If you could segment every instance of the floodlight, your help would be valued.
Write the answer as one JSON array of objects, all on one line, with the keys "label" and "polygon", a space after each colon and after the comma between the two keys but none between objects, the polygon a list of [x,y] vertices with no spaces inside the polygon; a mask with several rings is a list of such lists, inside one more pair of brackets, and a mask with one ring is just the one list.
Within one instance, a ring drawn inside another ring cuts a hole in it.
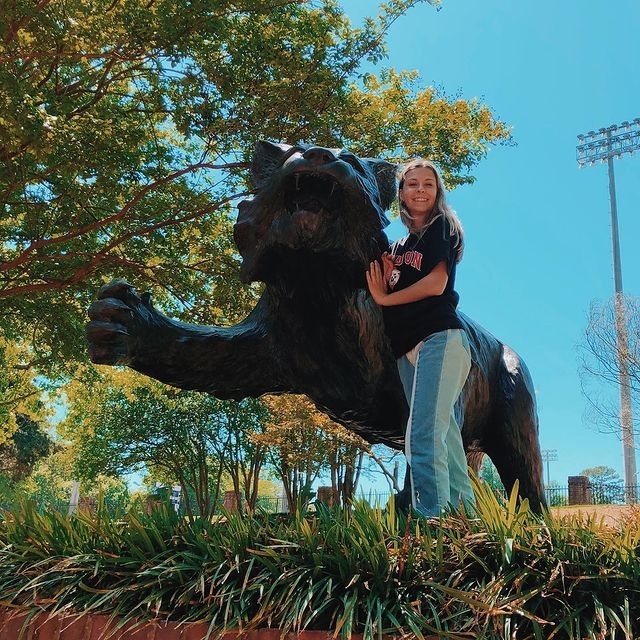
[{"label": "floodlight", "polygon": [[627,503],[636,503],[636,485],[637,481],[634,436],[630,394],[630,385],[629,366],[624,356],[627,343],[627,327],[624,313],[622,279],[613,159],[619,159],[626,153],[632,154],[640,148],[640,118],[635,118],[632,122],[624,121],[620,126],[614,125],[599,129],[597,134],[593,131],[578,135],[579,144],[576,148],[578,165],[582,168],[587,162],[591,167],[598,161],[607,162],[608,166],[613,254],[613,264],[615,295],[616,333],[618,357],[620,398],[620,425],[623,447],[624,467]]}]

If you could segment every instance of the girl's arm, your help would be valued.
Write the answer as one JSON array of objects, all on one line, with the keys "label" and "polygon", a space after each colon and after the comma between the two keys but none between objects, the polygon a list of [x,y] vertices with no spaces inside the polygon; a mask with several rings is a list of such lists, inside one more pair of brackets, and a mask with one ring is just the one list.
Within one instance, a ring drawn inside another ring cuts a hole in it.
[{"label": "girl's arm", "polygon": [[391,277],[392,272],[395,267],[394,261],[392,255],[387,252],[384,252],[381,257],[383,268],[383,274],[384,282],[388,284]]},{"label": "girl's arm", "polygon": [[448,281],[448,273],[445,260],[440,262],[424,277],[412,285],[404,289],[389,293],[383,272],[378,261],[373,261],[366,274],[369,290],[375,302],[381,306],[392,306],[414,302],[429,297],[441,295],[444,291]]}]

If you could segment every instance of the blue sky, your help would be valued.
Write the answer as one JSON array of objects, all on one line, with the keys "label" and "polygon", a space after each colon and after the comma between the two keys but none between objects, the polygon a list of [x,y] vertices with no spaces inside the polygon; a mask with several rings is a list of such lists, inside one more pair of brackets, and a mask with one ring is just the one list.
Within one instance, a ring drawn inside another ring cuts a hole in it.
[{"label": "blue sky", "polygon": [[[394,23],[388,39],[389,57],[380,66],[419,70],[422,86],[441,86],[447,95],[481,99],[501,119],[512,125],[516,147],[494,147],[473,173],[478,181],[452,191],[448,198],[462,220],[466,234],[466,252],[456,280],[461,299],[460,309],[517,351],[527,363],[536,385],[542,449],[557,451],[557,461],[549,463],[550,479],[566,486],[567,477],[599,464],[614,468],[623,477],[622,447],[617,435],[598,433],[584,418],[586,403],[579,384],[577,344],[581,342],[590,301],[607,299],[614,294],[607,168],[605,164],[579,169],[576,159],[577,134],[640,117],[640,1],[624,0],[609,3],[579,0],[520,2],[512,0],[444,0],[439,12],[425,2]],[[615,170],[624,293],[640,296],[640,153],[615,160]],[[369,0],[343,0],[348,14],[356,25],[365,13],[374,13],[376,4]],[[392,238],[403,232],[396,222],[388,232]]]}]

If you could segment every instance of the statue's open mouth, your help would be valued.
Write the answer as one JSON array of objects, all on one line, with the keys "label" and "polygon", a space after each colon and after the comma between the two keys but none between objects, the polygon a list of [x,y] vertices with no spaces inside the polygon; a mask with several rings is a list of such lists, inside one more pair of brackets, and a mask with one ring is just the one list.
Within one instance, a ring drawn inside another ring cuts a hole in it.
[{"label": "statue's open mouth", "polygon": [[344,199],[344,189],[333,177],[319,173],[298,171],[289,176],[284,185],[284,203],[287,210],[290,215],[302,212],[318,213],[327,212],[335,212],[341,210]]}]

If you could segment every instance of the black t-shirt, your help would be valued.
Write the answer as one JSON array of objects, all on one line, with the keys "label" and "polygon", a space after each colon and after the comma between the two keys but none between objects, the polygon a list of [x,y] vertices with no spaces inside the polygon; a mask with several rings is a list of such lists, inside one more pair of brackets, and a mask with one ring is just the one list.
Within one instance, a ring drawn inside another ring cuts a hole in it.
[{"label": "black t-shirt", "polygon": [[422,235],[413,233],[391,245],[390,252],[394,257],[395,269],[389,284],[392,291],[398,291],[410,286],[428,274],[440,262],[445,261],[448,272],[448,282],[442,295],[428,297],[411,303],[382,307],[386,331],[390,339],[394,355],[399,357],[412,349],[425,338],[433,333],[453,328],[463,328],[456,311],[459,297],[454,289],[456,269],[455,248],[457,237],[454,230],[444,216],[438,216]]}]

